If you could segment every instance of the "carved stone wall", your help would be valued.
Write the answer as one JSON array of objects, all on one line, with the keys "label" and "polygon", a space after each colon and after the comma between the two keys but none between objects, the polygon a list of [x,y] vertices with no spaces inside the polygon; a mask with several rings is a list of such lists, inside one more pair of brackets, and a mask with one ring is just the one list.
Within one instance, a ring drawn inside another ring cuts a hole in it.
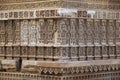
[{"label": "carved stone wall", "polygon": [[119,9],[120,5],[120,1],[116,0],[76,0],[0,0],[0,80],[58,80],[120,80],[120,63],[119,65],[120,59],[120,14]]}]

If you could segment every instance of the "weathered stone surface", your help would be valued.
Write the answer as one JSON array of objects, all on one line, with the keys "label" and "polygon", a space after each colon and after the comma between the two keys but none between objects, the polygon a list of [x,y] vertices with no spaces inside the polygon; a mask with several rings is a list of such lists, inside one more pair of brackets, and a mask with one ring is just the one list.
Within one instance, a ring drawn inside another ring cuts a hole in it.
[{"label": "weathered stone surface", "polygon": [[37,61],[31,60],[23,60],[22,65],[22,69],[20,70],[24,73],[39,73],[39,71],[37,65]]},{"label": "weathered stone surface", "polygon": [[16,72],[17,71],[17,67],[18,61],[16,60],[9,60],[5,59],[7,60],[3,59],[5,60],[1,60],[1,65],[3,70],[9,72]]}]

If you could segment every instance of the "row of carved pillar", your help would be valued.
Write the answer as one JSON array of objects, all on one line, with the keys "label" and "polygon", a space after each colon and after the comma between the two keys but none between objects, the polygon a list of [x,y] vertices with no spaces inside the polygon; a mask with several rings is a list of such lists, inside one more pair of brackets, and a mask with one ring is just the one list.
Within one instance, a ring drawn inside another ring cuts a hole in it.
[{"label": "row of carved pillar", "polygon": [[12,58],[10,59],[19,58],[28,59],[32,59],[36,60],[34,59],[49,60],[74,60],[76,61],[81,60],[79,61],[84,60],[97,60],[112,59],[118,58],[119,60],[120,56],[120,46],[89,46],[73,47],[43,47],[33,46],[35,47],[31,46],[0,46],[0,57],[7,58]]},{"label": "row of carved pillar", "polygon": [[112,45],[112,46],[116,45],[120,45],[120,22],[119,20],[115,20],[95,19],[39,19],[35,20],[16,20],[0,21],[0,45],[4,46],[5,45],[12,45],[31,46],[72,46],[89,45]]}]

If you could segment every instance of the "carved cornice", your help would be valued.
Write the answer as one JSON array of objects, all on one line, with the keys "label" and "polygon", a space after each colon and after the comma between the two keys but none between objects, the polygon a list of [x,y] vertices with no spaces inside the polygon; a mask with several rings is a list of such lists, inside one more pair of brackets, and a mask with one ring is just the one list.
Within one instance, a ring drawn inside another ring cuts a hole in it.
[{"label": "carved cornice", "polygon": [[97,2],[93,1],[94,2],[85,1],[79,1],[75,0],[77,1],[74,1],[70,0],[72,1],[57,0],[53,0],[47,1],[49,0],[41,1],[36,0],[32,2],[27,2],[27,0],[26,1],[25,3],[24,1],[22,2],[23,1],[19,2],[19,0],[17,4],[17,2],[15,3],[10,2],[12,3],[7,2],[9,3],[0,4],[0,10],[18,10],[29,9],[44,8],[48,8],[52,7],[51,8],[55,7],[59,7],[60,9],[60,7],[65,8],[77,8],[92,9],[100,9],[107,10],[105,9],[110,10],[119,10],[120,4],[119,6],[119,1],[118,3],[106,1],[107,2],[101,2],[103,1],[99,2],[95,1]]}]

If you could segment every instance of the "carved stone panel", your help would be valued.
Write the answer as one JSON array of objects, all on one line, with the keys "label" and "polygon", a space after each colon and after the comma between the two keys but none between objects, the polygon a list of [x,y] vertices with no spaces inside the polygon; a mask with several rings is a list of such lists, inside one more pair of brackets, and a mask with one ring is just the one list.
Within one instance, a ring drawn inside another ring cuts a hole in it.
[{"label": "carved stone panel", "polygon": [[23,58],[27,58],[28,54],[28,47],[26,46],[22,46],[21,49],[21,57]]},{"label": "carved stone panel", "polygon": [[61,47],[53,47],[53,54],[54,58],[60,58],[61,54]]},{"label": "carved stone panel", "polygon": [[107,57],[107,60],[109,56],[108,51],[108,46],[102,46],[102,55],[103,59],[106,59]]},{"label": "carved stone panel", "polygon": [[105,20],[101,20],[101,25],[100,29],[101,33],[101,43],[105,45],[106,43],[107,45],[107,21]]},{"label": "carved stone panel", "polygon": [[109,46],[109,54],[110,58],[113,58],[113,60],[116,56],[115,50],[115,46]]},{"label": "carved stone panel", "polygon": [[5,31],[6,33],[5,29],[5,25],[4,21],[0,21],[0,45],[5,45],[5,38],[6,36]]},{"label": "carved stone panel", "polygon": [[61,50],[61,54],[63,58],[68,58],[70,54],[69,53],[70,51],[68,47],[62,47]]},{"label": "carved stone panel", "polygon": [[20,51],[21,53],[20,48],[20,46],[13,46],[13,57],[15,58],[19,58],[21,54]]},{"label": "carved stone panel", "polygon": [[14,32],[13,36],[14,34],[13,41],[13,45],[20,45],[20,21],[19,20],[15,20],[14,22],[13,20],[13,26],[14,30],[13,28],[14,31],[13,34]]},{"label": "carved stone panel", "polygon": [[63,20],[59,20],[57,24],[57,36],[58,34],[57,40],[57,44],[60,45],[65,45],[65,46],[70,44],[69,37],[70,39],[69,27],[69,23],[68,19],[61,19]]},{"label": "carved stone panel", "polygon": [[120,46],[118,44],[116,47],[116,54],[118,59],[120,59]]},{"label": "carved stone panel", "polygon": [[0,57],[4,57],[5,55],[5,47],[4,46],[0,46]]},{"label": "carved stone panel", "polygon": [[13,31],[12,20],[7,20],[9,21],[5,21],[6,31],[6,45],[12,45],[13,43]]},{"label": "carved stone panel", "polygon": [[94,46],[87,46],[87,51],[86,49],[87,57],[88,59],[92,59],[93,61],[94,53]]},{"label": "carved stone panel", "polygon": [[101,42],[100,37],[100,26],[101,28],[100,24],[100,20],[94,20],[94,44],[96,45],[100,45],[100,40]]},{"label": "carved stone panel", "polygon": [[28,37],[29,40],[29,46],[32,46],[30,45],[35,46],[37,41],[36,40],[37,29],[36,22],[35,20],[30,20],[28,23],[28,27],[29,31],[28,29],[29,33],[29,36],[28,34],[29,38]]},{"label": "carved stone panel", "polygon": [[80,46],[79,49],[79,56],[80,60],[86,60],[87,54],[86,50],[86,46]]},{"label": "carved stone panel", "polygon": [[78,45],[77,42],[78,37],[77,32],[77,26],[78,28],[77,24],[77,20],[75,19],[70,19],[70,44],[71,46],[75,46]]},{"label": "carved stone panel", "polygon": [[83,19],[79,19],[78,32],[78,41],[79,45],[83,45],[86,44],[86,37],[85,30],[86,32],[85,20]]},{"label": "carved stone panel", "polygon": [[41,57],[43,59],[45,56],[45,52],[44,47],[37,47],[37,56],[36,57],[40,59]]},{"label": "carved stone panel", "polygon": [[50,46],[54,44],[54,40],[55,28],[55,21],[52,19],[48,19],[46,24],[48,25],[45,26],[46,30],[45,33],[47,33],[46,37],[47,39],[46,38],[47,42],[47,45],[51,45]]},{"label": "carved stone panel", "polygon": [[28,55],[29,59],[35,59],[36,53],[37,55],[36,47],[35,46],[31,46],[29,47],[28,48]]},{"label": "carved stone panel", "polygon": [[12,58],[13,54],[13,50],[12,46],[6,46],[6,51],[5,55],[11,58]]},{"label": "carved stone panel", "polygon": [[94,53],[95,59],[100,59],[102,56],[101,49],[103,48],[100,46],[95,46],[94,49]]},{"label": "carved stone panel", "polygon": [[44,19],[39,19],[37,22],[37,45],[39,46],[43,46],[44,44],[44,40],[45,34],[44,36],[45,32],[45,28],[44,30],[45,26],[45,22]]},{"label": "carved stone panel", "polygon": [[79,52],[78,54],[78,48],[76,47],[71,47],[70,50],[71,59],[74,60],[78,60],[78,56]]},{"label": "carved stone panel", "polygon": [[114,45],[115,41],[115,21],[113,20],[109,20],[109,22],[107,23],[109,23],[107,28],[108,34],[108,44]]},{"label": "carved stone panel", "polygon": [[28,32],[29,30],[28,29],[29,25],[28,27],[28,20],[25,20],[21,21],[21,29],[20,27],[21,31],[21,35],[20,33],[21,37],[20,36],[21,39],[21,45],[28,45],[28,35],[29,37]]},{"label": "carved stone panel", "polygon": [[119,45],[120,45],[120,21],[118,19],[116,22],[116,44]]},{"label": "carved stone panel", "polygon": [[87,44],[89,45],[93,45],[94,40],[93,37],[93,31],[94,27],[93,24],[93,20],[91,19],[89,20],[87,20],[87,26],[86,24],[87,29],[86,27],[87,31],[86,29],[87,33]]},{"label": "carved stone panel", "polygon": [[44,53],[46,58],[50,58],[48,57],[52,58],[53,56],[53,47],[45,47],[45,53]]}]

